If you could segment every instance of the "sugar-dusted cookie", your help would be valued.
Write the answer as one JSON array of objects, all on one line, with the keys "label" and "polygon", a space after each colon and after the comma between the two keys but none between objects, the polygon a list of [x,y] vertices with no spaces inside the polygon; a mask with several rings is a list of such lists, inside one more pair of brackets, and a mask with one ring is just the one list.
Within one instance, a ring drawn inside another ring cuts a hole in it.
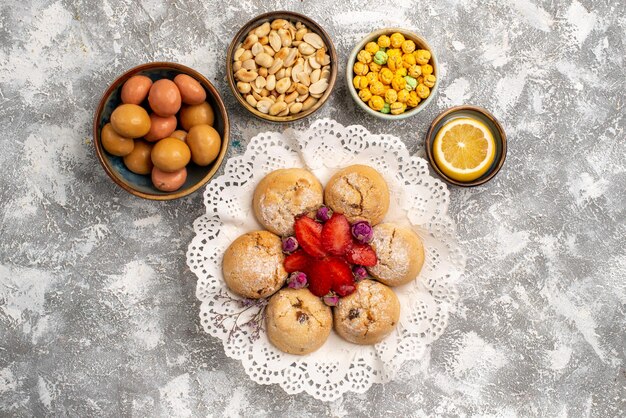
[{"label": "sugar-dusted cookie", "polygon": [[375,344],[381,341],[395,329],[399,320],[400,310],[400,303],[392,289],[374,280],[364,280],[358,283],[356,292],[340,299],[334,310],[334,323],[335,331],[343,338],[352,343],[367,345]]},{"label": "sugar-dusted cookie", "polygon": [[254,299],[268,297],[280,289],[286,281],[287,273],[283,267],[284,257],[282,250],[282,243],[280,237],[268,231],[256,231],[247,233],[239,237],[227,248],[223,259],[222,268],[225,281],[230,290],[241,296]]},{"label": "sugar-dusted cookie", "polygon": [[321,299],[315,296],[307,289],[292,289],[286,288],[273,295],[266,309],[266,318],[267,334],[270,341],[280,350],[292,354],[303,355],[314,351],[323,345],[330,333],[333,321],[330,307],[326,306]]},{"label": "sugar-dusted cookie", "polygon": [[253,207],[256,218],[265,228],[274,233],[281,236],[293,235],[293,228],[294,218],[298,215],[315,211],[323,204],[323,191],[322,186],[318,179],[308,170],[299,168],[275,170],[264,177],[256,187],[253,198]]},{"label": "sugar-dusted cookie", "polygon": [[391,223],[386,223],[373,226],[373,237],[370,244],[377,254],[378,262],[375,266],[367,267],[369,274],[384,284],[392,287],[405,284],[415,279],[421,271],[424,261],[424,248],[421,238],[411,229]]},{"label": "sugar-dusted cookie", "polygon": [[384,179],[380,173],[371,167],[363,165],[353,165],[336,172],[329,181],[324,191],[324,201],[332,210],[344,214],[351,224],[364,219],[374,226],[382,221],[389,207],[389,189]]}]

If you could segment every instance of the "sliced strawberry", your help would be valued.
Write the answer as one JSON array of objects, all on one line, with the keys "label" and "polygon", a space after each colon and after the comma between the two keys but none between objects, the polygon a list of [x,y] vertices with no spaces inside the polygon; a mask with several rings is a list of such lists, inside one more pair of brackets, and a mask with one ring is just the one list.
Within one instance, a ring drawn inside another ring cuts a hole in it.
[{"label": "sliced strawberry", "polygon": [[330,292],[332,283],[327,264],[326,265],[325,260],[315,260],[308,266],[308,279],[309,289],[315,296],[322,297],[326,295]]},{"label": "sliced strawberry", "polygon": [[311,256],[319,258],[324,257],[326,253],[323,248],[321,242],[322,224],[321,224],[306,216],[299,216],[294,223],[295,234],[299,244],[305,252]]},{"label": "sliced strawberry", "polygon": [[373,266],[377,264],[377,257],[375,252],[369,244],[361,243],[353,241],[349,249],[346,251],[345,258],[349,263],[365,266]]},{"label": "sliced strawberry", "polygon": [[343,255],[349,247],[352,240],[350,229],[350,225],[346,217],[342,214],[334,212],[332,216],[323,226],[321,237],[322,246],[329,254],[338,255]]},{"label": "sliced strawberry", "polygon": [[330,257],[324,260],[326,267],[331,278],[331,289],[340,296],[346,296],[354,292],[356,288],[355,286],[354,277],[350,265],[343,259],[334,257]]},{"label": "sliced strawberry", "polygon": [[290,273],[297,271],[305,272],[308,266],[312,259],[307,253],[300,249],[287,256],[284,261],[284,267],[287,272]]}]

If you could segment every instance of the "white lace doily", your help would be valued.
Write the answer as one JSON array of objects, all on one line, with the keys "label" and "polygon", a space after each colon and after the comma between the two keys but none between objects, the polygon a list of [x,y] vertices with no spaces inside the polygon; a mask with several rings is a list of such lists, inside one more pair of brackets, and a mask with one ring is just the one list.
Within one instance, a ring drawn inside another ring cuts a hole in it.
[{"label": "white lace doily", "polygon": [[[455,305],[458,296],[455,284],[465,269],[465,258],[457,243],[454,224],[447,214],[449,192],[445,184],[430,176],[425,159],[410,155],[401,140],[393,136],[372,134],[360,125],[343,126],[332,120],[316,120],[306,131],[265,132],[252,138],[244,154],[230,158],[224,165],[224,174],[210,182],[204,192],[206,213],[194,221],[195,236],[188,248],[187,264],[198,278],[196,294],[201,303],[200,318],[205,331],[221,340],[228,356],[241,361],[247,374],[256,382],[263,384],[278,383],[287,393],[294,394],[304,391],[318,399],[328,401],[339,398],[347,391],[363,393],[374,383],[383,383],[392,379],[405,361],[422,358],[426,346],[438,338],[446,328],[449,310]],[[254,218],[251,201],[255,186],[267,173],[278,168],[307,167],[325,184],[336,170],[355,163],[370,165],[382,173],[389,186],[392,199],[389,212],[384,220],[410,225],[425,242],[425,263],[418,280],[395,289],[401,304],[401,314],[398,328],[382,342],[374,346],[359,346],[344,341],[333,332],[322,348],[306,356],[289,355],[274,348],[266,337],[263,317],[265,302],[242,299],[228,291],[223,280],[221,267],[223,253],[233,240],[244,233],[262,228]]]}]

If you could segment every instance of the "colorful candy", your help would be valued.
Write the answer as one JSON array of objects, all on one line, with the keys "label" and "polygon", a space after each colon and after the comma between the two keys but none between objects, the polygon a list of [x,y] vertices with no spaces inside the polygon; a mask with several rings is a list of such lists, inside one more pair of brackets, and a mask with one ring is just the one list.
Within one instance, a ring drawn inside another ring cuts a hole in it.
[{"label": "colorful candy", "polygon": [[397,115],[402,114],[408,109],[417,107],[421,101],[429,96],[437,81],[433,66],[429,63],[432,57],[430,51],[423,49],[419,49],[414,40],[405,38],[402,33],[394,33],[388,36],[382,35],[375,41],[368,42],[362,50],[358,52],[353,69],[354,75],[352,82],[361,100],[366,103],[372,109],[383,113]]}]

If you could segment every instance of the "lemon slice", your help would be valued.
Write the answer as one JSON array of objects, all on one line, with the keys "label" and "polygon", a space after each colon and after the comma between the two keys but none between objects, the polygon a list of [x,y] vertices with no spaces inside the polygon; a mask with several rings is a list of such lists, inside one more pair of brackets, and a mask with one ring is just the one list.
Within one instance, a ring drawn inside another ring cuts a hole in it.
[{"label": "lemon slice", "polygon": [[486,125],[478,120],[470,118],[459,118],[448,122],[440,129],[435,138],[433,145],[434,160],[442,172],[452,179],[463,182],[473,181],[485,174],[494,161],[496,148],[492,133]]}]

